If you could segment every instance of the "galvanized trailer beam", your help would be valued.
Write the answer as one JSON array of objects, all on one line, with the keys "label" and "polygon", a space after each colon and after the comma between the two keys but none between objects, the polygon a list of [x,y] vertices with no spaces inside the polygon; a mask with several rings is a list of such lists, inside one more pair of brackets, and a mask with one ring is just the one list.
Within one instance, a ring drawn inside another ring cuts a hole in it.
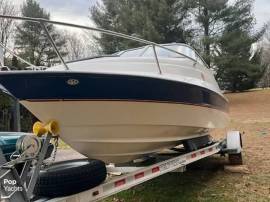
[{"label": "galvanized trailer beam", "polygon": [[[121,176],[109,179],[102,184],[96,187],[86,191],[76,194],[70,196],[51,199],[50,200],[44,199],[38,201],[55,202],[84,202],[97,201],[117,193],[130,188],[134,186],[157,177],[166,173],[171,172],[177,169],[182,172],[185,170],[185,166],[191,163],[196,161],[207,157],[217,153],[221,150],[220,142],[217,143],[195,151],[182,155],[168,159],[158,163],[153,164],[149,166],[140,168],[128,168],[130,172]],[[124,171],[125,171],[125,168],[119,168]]]},{"label": "galvanized trailer beam", "polygon": [[6,160],[1,148],[0,149],[0,166],[6,163]]},{"label": "galvanized trailer beam", "polygon": [[33,170],[33,173],[30,179],[30,181],[28,185],[27,192],[27,197],[31,199],[33,195],[34,187],[35,189],[36,182],[38,178],[42,163],[45,158],[50,141],[52,137],[52,135],[48,133],[44,141],[41,149],[37,159],[37,162]]}]

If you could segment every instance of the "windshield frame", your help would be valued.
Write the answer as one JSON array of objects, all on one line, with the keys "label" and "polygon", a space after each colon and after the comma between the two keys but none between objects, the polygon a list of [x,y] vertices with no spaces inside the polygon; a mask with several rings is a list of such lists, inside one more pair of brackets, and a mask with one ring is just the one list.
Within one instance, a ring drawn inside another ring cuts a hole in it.
[{"label": "windshield frame", "polygon": [[[165,44],[158,44],[160,45],[156,47],[158,47],[162,46],[162,48],[171,52],[176,52],[180,54],[178,55],[183,56],[180,58],[186,58],[186,56],[189,60],[191,57],[183,53],[181,53],[177,51],[170,48],[170,46],[179,46],[186,47],[194,51],[195,55],[195,59],[193,58],[191,59],[197,63],[199,63],[203,65],[207,68],[209,68],[209,67],[204,60],[195,49],[191,46],[187,44],[183,43],[167,43]],[[124,54],[130,51],[142,49],[142,52],[136,56],[133,57],[143,57],[143,54],[150,48],[152,48],[152,45],[148,45],[144,46],[128,49],[117,52],[112,55],[117,55],[121,57]],[[153,57],[155,57],[154,54]],[[175,57],[170,57],[173,58]],[[168,50],[169,49],[171,50]]]}]

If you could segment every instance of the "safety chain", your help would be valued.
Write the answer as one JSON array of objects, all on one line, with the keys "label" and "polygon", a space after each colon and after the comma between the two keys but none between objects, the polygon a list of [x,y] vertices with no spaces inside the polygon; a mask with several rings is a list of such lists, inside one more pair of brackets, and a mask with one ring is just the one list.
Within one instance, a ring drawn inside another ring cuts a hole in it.
[{"label": "safety chain", "polygon": [[58,148],[59,142],[59,136],[55,136],[53,137],[54,141],[54,151],[52,155],[52,158],[47,160],[46,163],[44,160],[43,165],[42,167],[44,168],[51,165],[54,161],[55,161]]},{"label": "safety chain", "polygon": [[57,137],[54,137],[54,144],[55,146],[53,156],[51,162],[54,162],[56,157],[57,152],[59,143],[59,136],[55,136]]}]

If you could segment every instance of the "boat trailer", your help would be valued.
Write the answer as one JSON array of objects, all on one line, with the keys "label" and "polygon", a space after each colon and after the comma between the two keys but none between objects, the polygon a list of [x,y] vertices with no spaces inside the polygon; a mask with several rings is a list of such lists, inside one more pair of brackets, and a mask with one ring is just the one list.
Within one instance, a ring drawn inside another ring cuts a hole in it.
[{"label": "boat trailer", "polygon": [[[18,155],[7,163],[0,147],[0,201],[21,202],[27,201],[44,202],[76,202],[97,201],[105,198],[117,193],[135,186],[169,172],[184,172],[187,165],[199,160],[213,155],[218,153],[222,155],[229,154],[229,159],[233,159],[235,164],[235,157],[238,157],[238,163],[242,163],[241,155],[242,147],[241,134],[237,131],[231,131],[227,133],[227,137],[223,140],[214,142],[202,148],[186,153],[170,155],[163,155],[159,161],[147,166],[139,167],[131,165],[119,167],[112,165],[106,165],[107,173],[107,178],[104,182],[97,186],[88,190],[68,196],[55,198],[38,198],[33,194],[36,183],[51,140],[58,137],[59,126],[56,121],[52,121],[48,124],[42,124],[39,122],[34,125],[33,130],[36,135],[30,133],[19,138],[16,145],[18,151]],[[19,163],[24,164],[20,176],[17,171],[16,166]]]}]

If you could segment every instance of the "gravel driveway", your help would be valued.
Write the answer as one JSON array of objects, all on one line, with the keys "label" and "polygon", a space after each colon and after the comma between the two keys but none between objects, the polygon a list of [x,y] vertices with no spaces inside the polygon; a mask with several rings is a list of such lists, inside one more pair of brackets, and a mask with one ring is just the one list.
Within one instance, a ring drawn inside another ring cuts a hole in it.
[{"label": "gravel driveway", "polygon": [[79,153],[72,149],[58,149],[55,161],[63,161],[75,159],[86,158],[85,156]]}]

